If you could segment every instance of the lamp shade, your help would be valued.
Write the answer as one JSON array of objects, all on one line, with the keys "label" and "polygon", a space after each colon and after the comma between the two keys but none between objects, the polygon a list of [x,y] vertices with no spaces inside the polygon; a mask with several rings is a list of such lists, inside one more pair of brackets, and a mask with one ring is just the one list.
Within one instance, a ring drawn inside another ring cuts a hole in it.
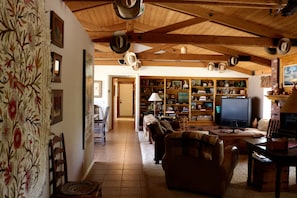
[{"label": "lamp shade", "polygon": [[161,101],[163,100],[159,97],[158,93],[152,93],[149,99],[147,100],[150,101]]},{"label": "lamp shade", "polygon": [[293,90],[291,94],[289,96],[284,105],[280,110],[281,113],[297,113],[297,90]]}]

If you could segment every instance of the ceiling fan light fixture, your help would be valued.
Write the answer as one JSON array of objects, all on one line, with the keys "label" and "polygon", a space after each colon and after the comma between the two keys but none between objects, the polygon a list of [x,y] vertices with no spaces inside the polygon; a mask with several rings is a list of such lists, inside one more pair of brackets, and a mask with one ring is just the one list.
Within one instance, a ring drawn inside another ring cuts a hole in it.
[{"label": "ceiling fan light fixture", "polygon": [[294,14],[297,10],[297,0],[288,0],[288,2],[286,6],[281,10],[282,14],[282,16],[290,16]]},{"label": "ceiling fan light fixture", "polygon": [[182,48],[181,46],[180,53],[183,54],[187,54],[187,47],[183,46]]},{"label": "ceiling fan light fixture", "polygon": [[125,60],[123,59],[118,59],[118,63],[121,65],[125,65]]},{"label": "ceiling fan light fixture", "polygon": [[277,54],[277,49],[274,47],[265,47],[265,50],[268,54],[273,55]]}]

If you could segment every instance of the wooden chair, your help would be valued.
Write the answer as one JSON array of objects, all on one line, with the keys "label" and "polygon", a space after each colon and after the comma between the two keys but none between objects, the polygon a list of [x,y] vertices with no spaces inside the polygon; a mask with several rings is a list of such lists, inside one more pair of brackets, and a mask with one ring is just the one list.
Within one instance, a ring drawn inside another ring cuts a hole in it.
[{"label": "wooden chair", "polygon": [[51,139],[49,143],[49,162],[50,160],[49,168],[50,184],[51,188],[50,189],[51,193],[50,198],[64,198],[68,197],[75,198],[83,198],[102,197],[102,183],[87,181],[68,181],[67,168],[67,163],[65,145],[63,132],[60,136],[54,135]]},{"label": "wooden chair", "polygon": [[274,132],[275,134],[278,130],[280,126],[280,120],[276,119],[270,119],[268,125],[266,136],[268,138],[274,137]]},{"label": "wooden chair", "polygon": [[[93,123],[98,125],[98,127],[94,129],[94,130],[95,135],[94,133],[95,143],[97,139],[102,138],[103,138],[103,142],[105,143],[106,139],[106,132],[105,130],[108,117],[109,112],[109,108],[111,107],[107,106],[105,110],[105,112],[103,118],[104,119],[98,119],[94,121],[95,122]],[[102,134],[102,136],[99,135]]]}]

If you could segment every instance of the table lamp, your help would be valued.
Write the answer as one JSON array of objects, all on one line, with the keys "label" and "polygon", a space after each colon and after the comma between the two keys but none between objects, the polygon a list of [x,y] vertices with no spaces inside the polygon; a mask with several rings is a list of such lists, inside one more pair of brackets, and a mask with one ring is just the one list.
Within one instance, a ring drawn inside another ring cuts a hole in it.
[{"label": "table lamp", "polygon": [[163,100],[159,97],[158,93],[152,93],[148,100],[149,101],[153,101],[154,103],[154,116],[156,116],[156,103],[157,101],[161,101]]}]

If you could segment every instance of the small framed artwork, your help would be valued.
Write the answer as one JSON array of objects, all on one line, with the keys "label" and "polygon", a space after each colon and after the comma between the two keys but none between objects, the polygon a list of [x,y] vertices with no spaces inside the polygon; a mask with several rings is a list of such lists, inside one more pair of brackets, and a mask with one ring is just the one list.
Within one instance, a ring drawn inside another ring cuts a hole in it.
[{"label": "small framed artwork", "polygon": [[61,68],[62,60],[62,56],[54,52],[52,52],[51,55],[52,61],[52,65],[51,69],[52,75],[51,81],[54,82],[61,82]]},{"label": "small framed artwork", "polygon": [[62,121],[63,117],[63,90],[52,90],[52,94],[51,101],[52,105],[51,112],[51,125],[55,124],[61,121]]},{"label": "small framed artwork", "polygon": [[50,19],[51,37],[51,42],[55,45],[61,48],[63,48],[64,40],[64,21],[53,11],[51,11],[50,14]]},{"label": "small framed artwork", "polygon": [[176,89],[180,89],[182,86],[182,81],[172,81],[172,86]]},{"label": "small framed artwork", "polygon": [[94,97],[101,98],[102,96],[102,81],[94,81]]},{"label": "small framed artwork", "polygon": [[295,64],[291,65],[283,66],[283,85],[284,87],[289,86],[290,86],[294,85],[292,84],[297,82],[297,64]]}]

